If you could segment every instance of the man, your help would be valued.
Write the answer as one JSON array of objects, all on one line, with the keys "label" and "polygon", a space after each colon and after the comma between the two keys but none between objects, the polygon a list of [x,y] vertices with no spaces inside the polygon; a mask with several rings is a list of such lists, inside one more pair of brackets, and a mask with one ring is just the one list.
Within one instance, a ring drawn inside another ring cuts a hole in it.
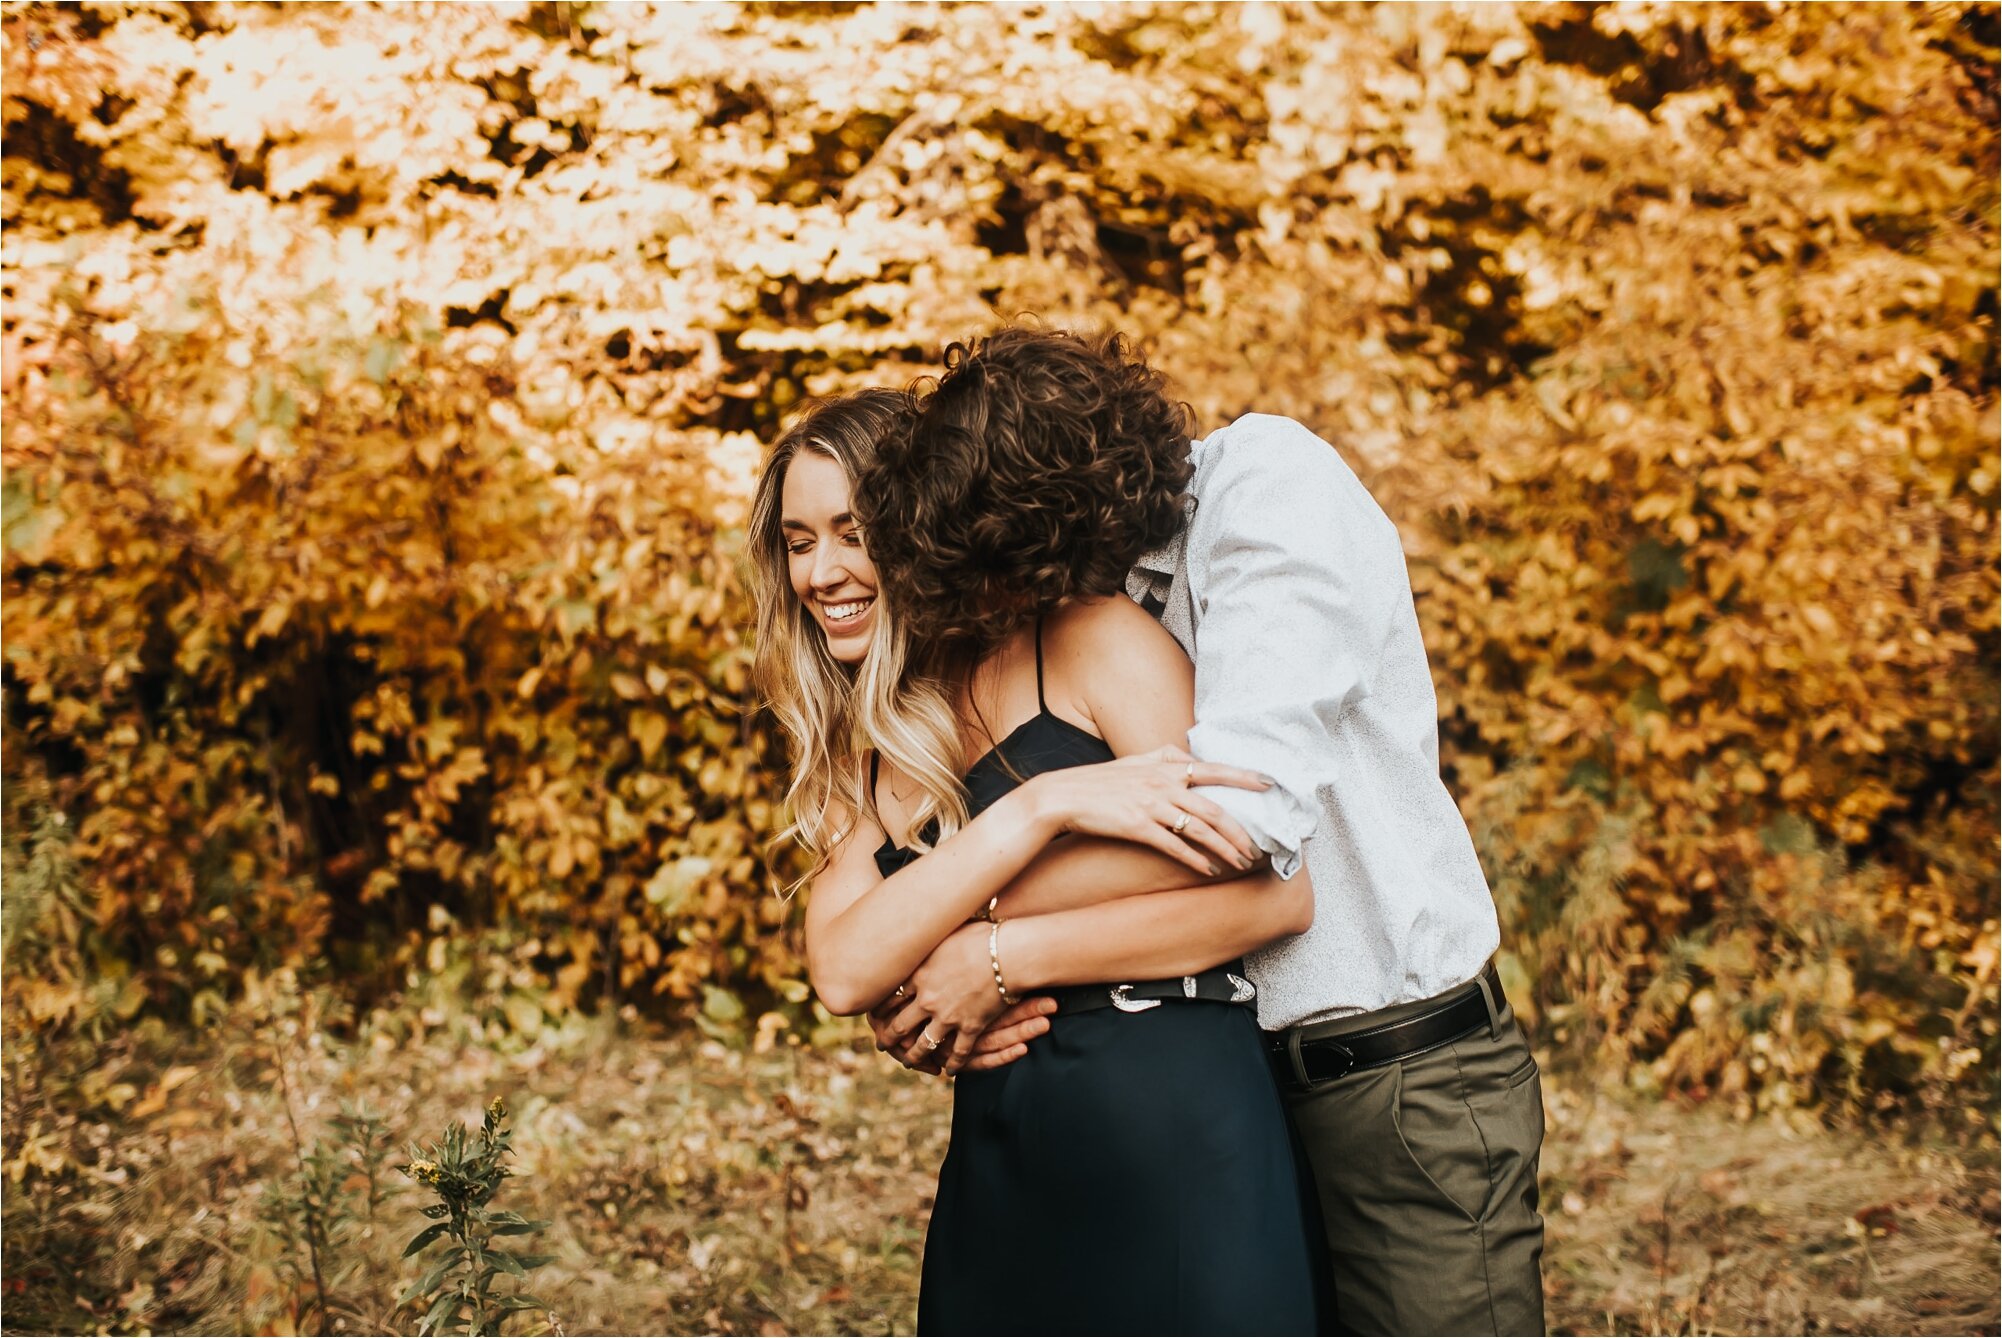
[{"label": "man", "polygon": [[[1095,418],[1148,437],[1156,467],[1170,477],[1193,466],[1185,527],[1125,574],[1125,587],[1192,655],[1196,676],[1195,756],[1267,773],[1277,784],[1268,791],[1205,789],[1286,876],[1309,870],[1317,909],[1311,930],[1247,958],[1273,1066],[1319,1190],[1339,1327],[1361,1333],[1542,1333],[1537,1169],[1543,1126],[1539,1073],[1490,962],[1499,940],[1496,912],[1465,825],[1439,774],[1435,695],[1397,531],[1332,446],[1290,419],[1250,414],[1192,444],[1161,428],[1180,420],[1157,375],[1118,338],[1091,341],[1063,332],[1008,327],[948,353],[948,369],[907,434],[887,444],[856,490],[871,550],[893,599],[938,638],[990,636],[1035,607],[1104,590],[1040,586],[1033,537],[1011,522],[1047,499],[1054,512],[1119,524],[1133,491],[1074,462],[1106,443],[1080,439],[1080,420],[1048,412],[1047,381],[1084,355],[1101,360],[1129,402]],[[1004,414],[1017,439],[1045,443],[1047,469],[999,480],[982,473],[981,431]],[[1044,1026],[1016,1012],[1001,1018],[991,1056]],[[955,481],[958,495],[941,505],[939,478]]]}]

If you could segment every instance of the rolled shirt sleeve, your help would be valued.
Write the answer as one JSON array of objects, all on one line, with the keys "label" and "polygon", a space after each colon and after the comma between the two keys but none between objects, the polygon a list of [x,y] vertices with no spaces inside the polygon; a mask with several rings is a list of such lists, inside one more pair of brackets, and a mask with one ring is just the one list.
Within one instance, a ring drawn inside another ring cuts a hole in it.
[{"label": "rolled shirt sleeve", "polygon": [[1321,821],[1320,793],[1333,779],[1342,754],[1335,738],[1335,724],[1350,703],[1366,695],[1390,631],[1400,582],[1370,568],[1386,549],[1403,562],[1395,530],[1333,448],[1299,423],[1278,416],[1248,415],[1212,437],[1204,449],[1220,453],[1200,484],[1185,551],[1190,593],[1199,615],[1192,752],[1202,759],[1262,771],[1277,783],[1267,792],[1208,786],[1201,791],[1240,823],[1284,879],[1299,870],[1304,843]]}]

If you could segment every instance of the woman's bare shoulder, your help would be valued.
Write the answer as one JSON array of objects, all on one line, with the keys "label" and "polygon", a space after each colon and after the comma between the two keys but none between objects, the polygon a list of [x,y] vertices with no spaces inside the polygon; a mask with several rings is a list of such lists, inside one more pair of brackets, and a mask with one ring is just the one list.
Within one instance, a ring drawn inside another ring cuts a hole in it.
[{"label": "woman's bare shoulder", "polygon": [[1172,647],[1176,645],[1171,635],[1137,603],[1123,594],[1070,601],[1046,620],[1046,634],[1095,646],[1100,643],[1129,644],[1151,647],[1164,643]]},{"label": "woman's bare shoulder", "polygon": [[1045,658],[1062,662],[1087,697],[1116,687],[1125,675],[1140,675],[1145,682],[1161,672],[1177,673],[1188,672],[1189,661],[1177,642],[1152,616],[1124,594],[1073,602],[1058,611],[1045,624]]}]

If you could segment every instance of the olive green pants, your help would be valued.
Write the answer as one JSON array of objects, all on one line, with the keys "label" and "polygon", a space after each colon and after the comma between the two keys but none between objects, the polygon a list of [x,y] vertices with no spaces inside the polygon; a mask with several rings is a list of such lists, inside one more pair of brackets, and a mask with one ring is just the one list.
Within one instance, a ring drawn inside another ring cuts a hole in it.
[{"label": "olive green pants", "polygon": [[[1316,1183],[1330,1258],[1336,1333],[1411,1335],[1543,1334],[1545,1324],[1540,1269],[1544,1232],[1538,1205],[1537,1169],[1544,1122],[1538,1067],[1505,999],[1492,999],[1489,1028],[1412,1059],[1357,1072],[1286,1097]],[[1419,1003],[1302,1029],[1303,1040],[1394,1022],[1429,1007]]]}]

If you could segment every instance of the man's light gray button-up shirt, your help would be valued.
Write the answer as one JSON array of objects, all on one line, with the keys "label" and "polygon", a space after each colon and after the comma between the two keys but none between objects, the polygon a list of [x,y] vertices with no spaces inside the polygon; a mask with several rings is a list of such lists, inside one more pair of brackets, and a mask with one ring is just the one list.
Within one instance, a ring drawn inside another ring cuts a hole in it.
[{"label": "man's light gray button-up shirt", "polygon": [[1314,887],[1317,913],[1311,930],[1249,956],[1262,1027],[1275,1029],[1432,997],[1473,978],[1499,944],[1496,911],[1465,824],[1439,773],[1435,696],[1397,530],[1333,447],[1292,419],[1253,413],[1193,444],[1192,516],[1180,539],[1144,558],[1128,577],[1128,592],[1149,606],[1195,661],[1197,720],[1190,747],[1201,758],[1264,771],[1279,783],[1266,793],[1212,787],[1203,792],[1236,817],[1287,878],[1305,862]]}]

